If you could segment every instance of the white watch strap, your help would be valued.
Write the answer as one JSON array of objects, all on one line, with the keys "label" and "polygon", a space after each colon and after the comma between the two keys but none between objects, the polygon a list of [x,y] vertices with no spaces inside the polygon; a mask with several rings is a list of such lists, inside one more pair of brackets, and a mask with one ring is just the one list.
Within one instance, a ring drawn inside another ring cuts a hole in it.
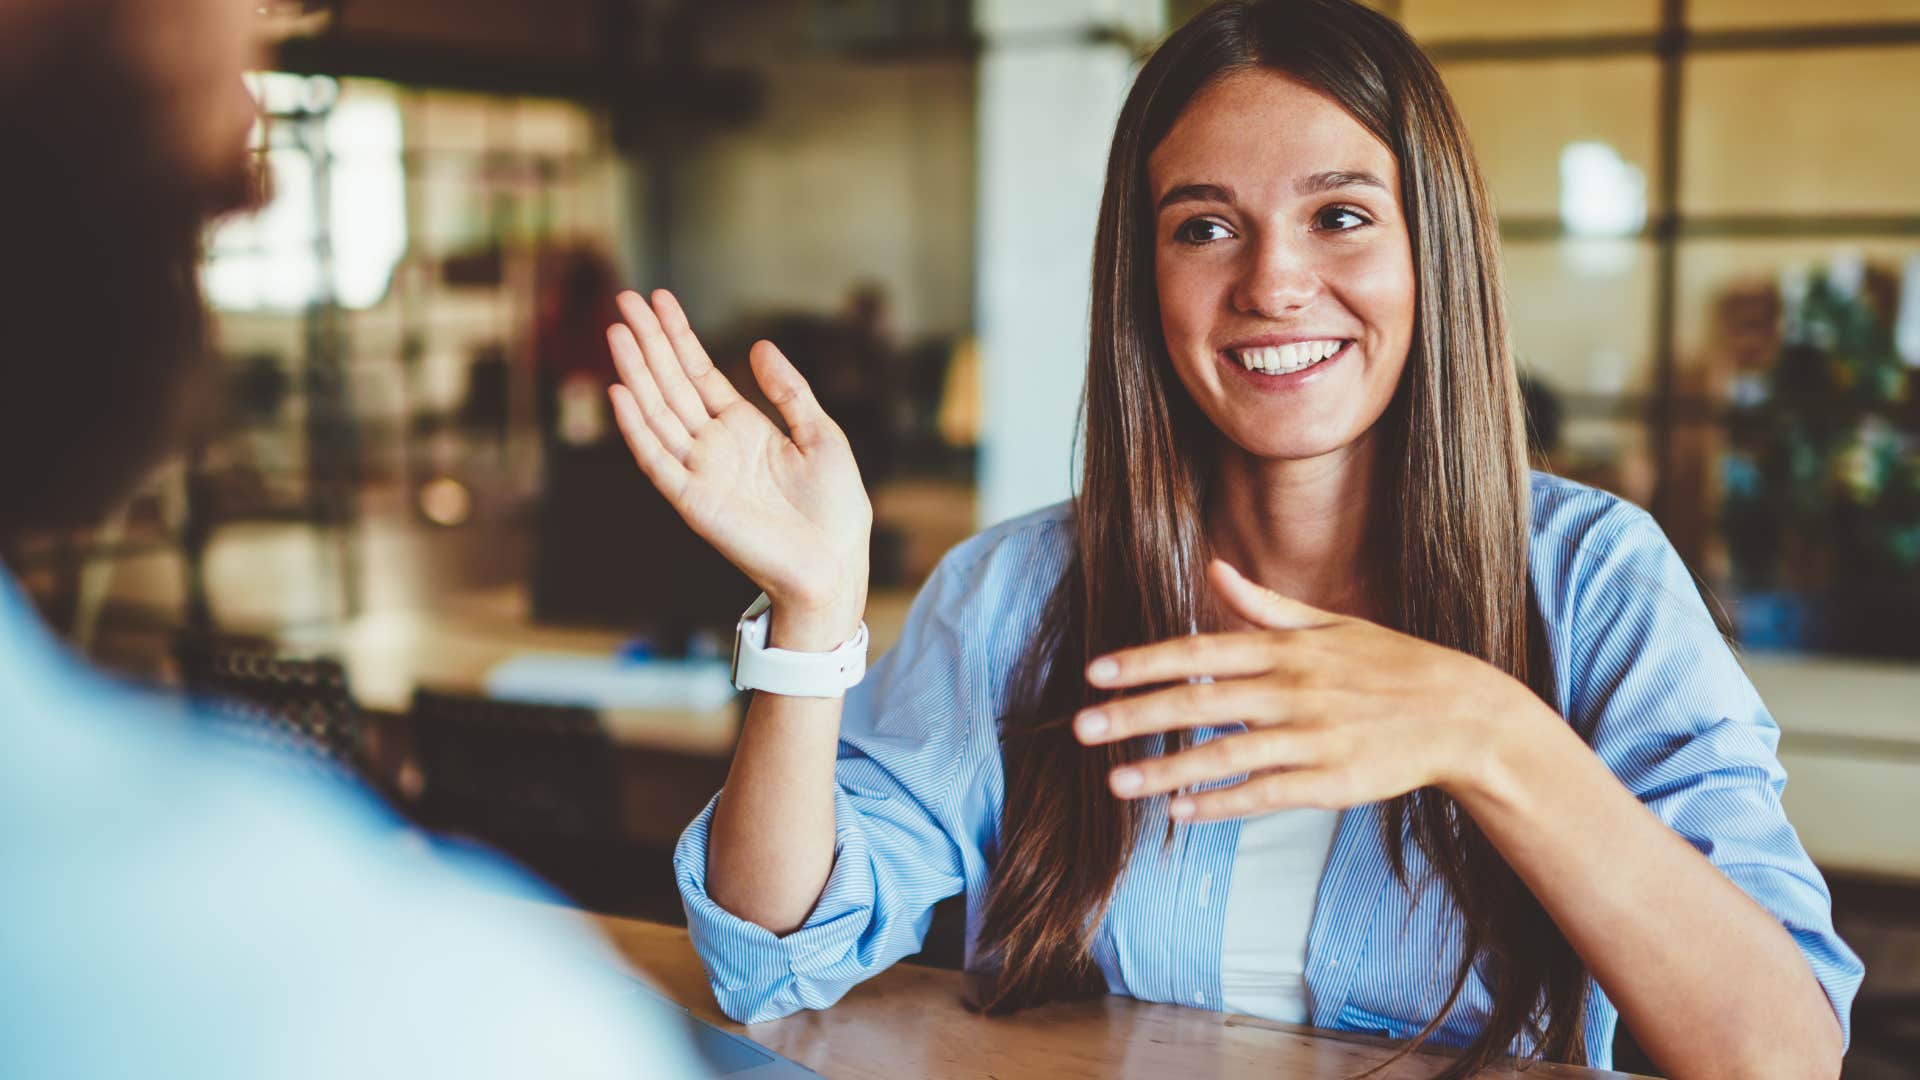
[{"label": "white watch strap", "polygon": [[870,634],[863,619],[853,638],[828,652],[804,652],[768,647],[771,602],[764,592],[745,610],[737,626],[731,682],[739,690],[756,690],[787,696],[838,698],[864,678]]}]

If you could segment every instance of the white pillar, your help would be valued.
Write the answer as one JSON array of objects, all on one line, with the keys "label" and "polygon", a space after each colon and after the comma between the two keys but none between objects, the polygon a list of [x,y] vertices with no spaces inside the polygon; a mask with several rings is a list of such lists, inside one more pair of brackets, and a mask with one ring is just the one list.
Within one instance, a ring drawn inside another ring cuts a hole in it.
[{"label": "white pillar", "polygon": [[1137,65],[1130,42],[1153,41],[1165,26],[1164,0],[977,0],[974,27],[984,40],[979,85],[977,284],[982,403],[978,519],[983,526],[1068,497],[1074,490],[1075,417],[1086,363],[1093,236],[1113,126]]}]

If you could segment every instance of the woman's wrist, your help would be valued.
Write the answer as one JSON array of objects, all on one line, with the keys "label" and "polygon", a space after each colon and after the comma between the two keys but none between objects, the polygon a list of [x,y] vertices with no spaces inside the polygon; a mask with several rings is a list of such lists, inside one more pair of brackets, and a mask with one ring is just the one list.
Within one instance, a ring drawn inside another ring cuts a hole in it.
[{"label": "woman's wrist", "polygon": [[771,597],[768,645],[774,648],[804,652],[827,652],[852,639],[857,632],[866,606],[865,580],[857,591],[822,601],[800,601]]},{"label": "woman's wrist", "polygon": [[1461,748],[1439,786],[1468,810],[1516,805],[1529,774],[1538,768],[1543,756],[1549,759],[1559,747],[1554,744],[1572,735],[1564,720],[1520,681],[1505,679],[1510,685],[1498,706],[1476,710],[1464,723],[1457,743]]}]

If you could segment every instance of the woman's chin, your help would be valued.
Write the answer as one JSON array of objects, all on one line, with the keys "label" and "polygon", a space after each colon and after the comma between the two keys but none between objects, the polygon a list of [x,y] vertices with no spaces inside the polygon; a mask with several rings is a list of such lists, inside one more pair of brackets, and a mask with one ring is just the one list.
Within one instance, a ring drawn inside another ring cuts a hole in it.
[{"label": "woman's chin", "polygon": [[1358,440],[1354,438],[1329,436],[1324,438],[1296,437],[1275,440],[1269,432],[1261,436],[1250,438],[1233,437],[1232,442],[1248,457],[1264,463],[1302,462],[1331,459],[1350,449]]},{"label": "woman's chin", "polygon": [[1222,417],[1215,425],[1229,443],[1247,457],[1272,462],[1315,460],[1338,454],[1362,442],[1370,426],[1357,417],[1319,415],[1296,418],[1276,416],[1270,407],[1252,415]]}]

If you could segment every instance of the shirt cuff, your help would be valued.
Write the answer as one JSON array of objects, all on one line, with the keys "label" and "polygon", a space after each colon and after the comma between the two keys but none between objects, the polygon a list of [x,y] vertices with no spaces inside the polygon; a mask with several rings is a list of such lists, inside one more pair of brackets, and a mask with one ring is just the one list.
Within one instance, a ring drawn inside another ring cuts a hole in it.
[{"label": "shirt cuff", "polygon": [[822,893],[802,927],[782,936],[724,910],[707,895],[706,873],[709,832],[717,794],[681,835],[674,854],[676,878],[688,919],[688,930],[722,1011],[739,1022],[752,1023],[781,1017],[802,1009],[820,1009],[835,1003],[857,980],[873,972],[861,961],[859,943],[873,921],[876,890],[868,839],[855,823],[859,817],[838,785],[834,791],[836,831],[834,863]]}]

